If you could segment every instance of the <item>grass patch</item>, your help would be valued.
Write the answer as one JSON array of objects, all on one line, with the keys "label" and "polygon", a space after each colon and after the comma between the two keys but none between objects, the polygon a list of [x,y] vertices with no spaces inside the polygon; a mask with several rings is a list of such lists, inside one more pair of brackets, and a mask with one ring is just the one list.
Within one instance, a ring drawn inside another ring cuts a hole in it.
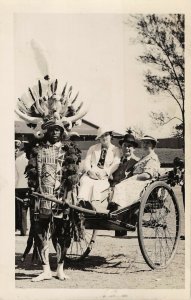
[{"label": "grass patch", "polygon": [[[155,150],[158,156],[161,163],[162,164],[169,164],[173,163],[173,161],[175,157],[180,157],[178,158],[184,159],[184,154],[182,149],[178,149],[162,148],[156,148],[156,150]],[[141,158],[143,155],[143,150],[140,148],[139,148],[135,150],[135,154],[136,156]],[[87,151],[88,150],[82,150],[82,160],[85,159]]]},{"label": "grass patch", "polygon": [[[174,158],[177,157],[181,158],[182,159],[184,158],[184,154],[182,149],[178,149],[162,148],[156,148],[155,151],[158,156],[161,163],[161,164],[166,163],[173,163]],[[143,153],[142,149],[138,148],[139,149],[136,149],[135,153],[138,157],[142,157]]]}]

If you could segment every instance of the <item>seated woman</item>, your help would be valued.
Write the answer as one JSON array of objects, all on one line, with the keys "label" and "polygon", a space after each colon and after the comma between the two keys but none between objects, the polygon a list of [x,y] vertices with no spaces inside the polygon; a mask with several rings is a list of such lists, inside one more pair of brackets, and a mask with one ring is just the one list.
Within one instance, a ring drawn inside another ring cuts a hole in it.
[{"label": "seated woman", "polygon": [[156,178],[159,174],[160,167],[160,163],[158,157],[154,151],[154,149],[157,143],[156,139],[150,136],[144,136],[141,141],[142,141],[142,147],[145,153],[145,156],[137,162],[134,166],[132,173],[132,177],[128,178],[129,179],[124,180],[115,186],[112,202],[115,202],[118,206],[118,208],[123,207],[130,205],[138,200],[141,196],[141,194],[145,186],[152,178]]},{"label": "seated woman", "polygon": [[80,183],[80,187],[78,197],[78,201],[83,200],[89,201],[97,208],[107,208],[107,191],[110,185],[108,179],[118,167],[120,162],[120,150],[115,146],[111,143],[111,139],[112,131],[107,127],[103,128],[99,128],[96,139],[99,139],[100,143],[97,144],[90,147],[87,153],[84,164],[85,174],[81,178]]},{"label": "seated woman", "polygon": [[121,146],[122,154],[119,166],[115,172],[111,175],[109,180],[111,188],[112,187],[113,187],[117,184],[131,176],[132,176],[131,171],[133,170],[133,166],[136,164],[139,159],[139,158],[134,155],[134,151],[138,144],[135,139],[135,138],[131,133],[131,131],[127,131],[129,132],[124,136],[124,138],[119,141],[119,145]]}]

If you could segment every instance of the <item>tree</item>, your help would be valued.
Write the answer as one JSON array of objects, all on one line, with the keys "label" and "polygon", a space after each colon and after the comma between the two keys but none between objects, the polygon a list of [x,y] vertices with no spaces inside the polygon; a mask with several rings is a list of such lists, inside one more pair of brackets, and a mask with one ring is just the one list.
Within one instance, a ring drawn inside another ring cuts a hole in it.
[{"label": "tree", "polygon": [[172,136],[179,138],[183,138],[183,129],[184,131],[183,124],[182,119],[181,119],[178,117],[172,117],[168,115],[170,114],[163,112],[158,112],[160,113],[155,112],[151,112],[150,115],[151,119],[152,119],[154,124],[156,127],[161,126],[167,124],[173,120],[179,120],[180,123],[173,127]]},{"label": "tree", "polygon": [[140,139],[145,135],[144,131],[139,127],[138,126],[134,126],[132,127],[128,127],[126,130],[127,133],[130,134],[134,134],[135,138]]},{"label": "tree", "polygon": [[179,14],[159,15],[154,14],[150,15],[137,15],[132,17],[136,20],[135,24],[138,34],[138,39],[145,47],[145,53],[139,57],[139,60],[148,66],[148,69],[145,74],[145,87],[150,94],[157,94],[161,93],[169,95],[172,100],[178,105],[181,117],[165,115],[162,111],[160,114],[152,113],[151,117],[161,125],[166,123],[173,119],[179,119],[180,124],[178,129],[179,135],[182,130],[181,136],[184,136],[185,121],[184,110],[184,101],[185,97],[184,88],[184,15]]}]

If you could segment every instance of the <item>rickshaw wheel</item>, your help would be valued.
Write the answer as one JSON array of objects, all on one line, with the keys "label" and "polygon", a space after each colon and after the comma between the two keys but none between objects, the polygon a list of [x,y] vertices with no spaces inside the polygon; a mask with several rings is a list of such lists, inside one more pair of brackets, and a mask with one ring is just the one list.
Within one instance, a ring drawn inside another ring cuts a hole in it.
[{"label": "rickshaw wheel", "polygon": [[162,269],[167,267],[171,262],[176,252],[180,235],[180,211],[177,199],[172,189],[166,183],[161,181],[158,181],[151,184],[147,189],[142,197],[139,213],[138,230],[138,239],[140,248],[143,256],[147,264],[153,269]]},{"label": "rickshaw wheel", "polygon": [[[72,262],[76,261],[80,261],[87,257],[92,249],[95,242],[97,230],[90,230],[85,228],[85,219],[83,214],[79,213],[72,209],[71,212],[70,216],[71,232],[71,241],[70,246],[67,251],[66,257],[66,261]],[[82,225],[79,224],[82,222]]]}]

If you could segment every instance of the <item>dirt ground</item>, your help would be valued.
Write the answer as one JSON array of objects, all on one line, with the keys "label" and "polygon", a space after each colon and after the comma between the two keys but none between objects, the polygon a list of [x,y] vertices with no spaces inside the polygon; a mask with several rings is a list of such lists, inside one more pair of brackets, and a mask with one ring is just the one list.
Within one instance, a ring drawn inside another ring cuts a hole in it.
[{"label": "dirt ground", "polygon": [[[168,268],[160,271],[152,270],[148,267],[143,258],[138,245],[137,232],[128,232],[127,237],[115,237],[114,231],[98,231],[95,244],[90,254],[83,262],[66,265],[66,274],[71,278],[64,281],[59,281],[56,277],[56,255],[50,243],[50,262],[54,277],[50,280],[35,283],[31,282],[31,278],[37,276],[41,271],[41,267],[38,262],[34,263],[31,262],[31,254],[28,255],[26,260],[23,264],[20,260],[22,254],[25,248],[27,237],[15,236],[16,244],[16,255],[15,286],[18,288],[71,288],[75,289],[84,288],[94,288],[103,289],[103,288],[114,289],[183,289],[185,282],[185,241],[180,240],[177,252],[172,262]],[[181,196],[180,189],[176,189],[181,208],[183,224],[182,229],[182,234],[184,234],[184,215]]]}]

